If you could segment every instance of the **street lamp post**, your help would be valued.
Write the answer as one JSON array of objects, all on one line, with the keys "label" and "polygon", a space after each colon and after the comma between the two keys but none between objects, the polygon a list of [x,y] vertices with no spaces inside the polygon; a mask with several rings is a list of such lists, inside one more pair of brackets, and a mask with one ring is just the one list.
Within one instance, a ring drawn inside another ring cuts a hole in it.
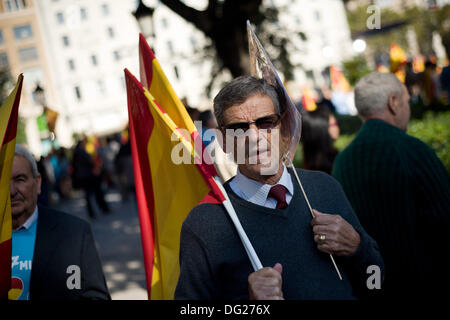
[{"label": "street lamp post", "polygon": [[154,8],[148,7],[144,4],[142,0],[140,0],[137,8],[135,12],[133,12],[133,16],[135,17],[138,22],[141,31],[145,38],[149,38],[149,37],[153,38],[155,37],[153,21],[153,14],[155,10]]},{"label": "street lamp post", "polygon": [[39,83],[38,83],[33,91],[33,97],[36,103],[42,107],[42,111],[41,115],[37,118],[38,124],[38,129],[41,135],[41,142],[48,140],[51,147],[54,147],[54,141],[56,137],[54,131],[53,133],[54,128],[50,128],[50,126],[47,115],[48,110],[47,105],[45,94],[45,89],[41,87]]}]

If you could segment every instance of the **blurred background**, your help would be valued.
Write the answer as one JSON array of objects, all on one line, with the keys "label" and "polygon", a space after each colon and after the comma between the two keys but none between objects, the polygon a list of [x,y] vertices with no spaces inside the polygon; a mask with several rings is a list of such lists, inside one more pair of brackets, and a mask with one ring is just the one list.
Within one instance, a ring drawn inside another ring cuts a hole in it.
[{"label": "blurred background", "polygon": [[[17,143],[26,144],[39,161],[39,167],[44,180],[41,202],[91,220],[110,289],[114,298],[145,298],[145,282],[135,201],[131,154],[127,128],[128,120],[126,90],[123,69],[128,68],[134,75],[139,76],[138,33],[143,33],[172,85],[193,119],[204,121],[204,126],[210,127],[212,99],[224,83],[238,76],[250,73],[246,25],[247,18],[255,27],[255,31],[279,72],[291,97],[303,114],[303,138],[295,158],[296,167],[312,168],[329,172],[336,154],[347,146],[361,126],[353,101],[353,87],[359,78],[374,70],[395,73],[410,91],[412,115],[408,132],[430,144],[450,172],[450,71],[449,67],[450,43],[450,0],[208,0],[0,0],[0,103],[12,89],[19,73],[25,74],[19,113]],[[77,178],[74,158],[85,151],[90,157],[98,186],[88,189]],[[103,197],[115,214],[102,216],[102,221],[95,220]],[[310,154],[325,152],[329,161],[318,166]],[[321,122],[325,124],[326,139],[319,137]]]}]

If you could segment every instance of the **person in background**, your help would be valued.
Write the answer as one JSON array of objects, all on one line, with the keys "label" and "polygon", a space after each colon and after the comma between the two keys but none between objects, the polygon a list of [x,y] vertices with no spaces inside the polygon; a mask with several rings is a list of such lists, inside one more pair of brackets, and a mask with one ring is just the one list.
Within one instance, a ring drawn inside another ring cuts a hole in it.
[{"label": "person in background", "polygon": [[309,112],[302,112],[302,135],[301,140],[303,152],[303,168],[310,170],[319,170],[331,174],[335,158],[338,153],[337,149],[333,145],[334,141],[339,137],[339,128],[336,120],[329,110],[327,106],[318,102],[316,110]]},{"label": "person in background", "polygon": [[38,171],[36,163],[30,152],[23,145],[16,145],[11,174],[10,188],[12,223],[12,261],[11,288],[8,294],[9,300],[51,300],[110,299],[103,272],[89,224],[78,218],[37,204],[37,200],[41,190],[41,176]]},{"label": "person in background", "polygon": [[431,148],[421,141],[406,133],[410,116],[409,95],[405,85],[401,83],[394,74],[373,72],[360,79],[355,87],[355,101],[358,112],[363,121],[363,125],[354,140],[337,157],[332,174],[341,184],[361,223],[378,243],[386,265],[386,276],[381,292],[384,297],[396,299],[399,297],[416,299],[440,297],[441,291],[450,287],[450,275],[448,271],[447,255],[450,250],[450,178],[444,166]]},{"label": "person in background", "polygon": [[86,151],[86,139],[81,139],[77,144],[75,148],[72,161],[73,171],[73,180],[75,183],[75,187],[78,187],[84,190],[89,216],[91,219],[95,219],[96,215],[92,198],[95,196],[96,201],[103,213],[109,213],[110,211],[109,207],[105,200],[103,191],[101,188],[101,173],[98,167],[96,167],[92,158]]}]

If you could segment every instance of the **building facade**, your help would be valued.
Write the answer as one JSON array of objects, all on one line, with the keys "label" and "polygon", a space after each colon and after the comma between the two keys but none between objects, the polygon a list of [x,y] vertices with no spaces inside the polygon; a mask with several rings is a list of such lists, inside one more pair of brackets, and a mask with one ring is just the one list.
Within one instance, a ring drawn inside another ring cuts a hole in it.
[{"label": "building facade", "polygon": [[97,0],[93,1],[87,0],[74,1],[70,0],[39,0],[37,5],[38,15],[42,24],[46,46],[51,62],[51,70],[59,100],[58,102],[60,117],[66,119],[65,130],[71,133],[97,134],[101,135],[125,129],[128,119],[124,73],[125,67],[136,74],[138,70],[138,54],[137,47],[139,30],[135,19],[132,14],[135,2],[127,0]]},{"label": "building facade", "polygon": [[51,74],[50,67],[42,31],[37,13],[36,1],[32,0],[2,0],[0,3],[0,67],[9,70],[15,81],[20,73],[24,74],[24,80],[21,99],[20,109],[20,115],[25,125],[27,140],[32,151],[36,154],[41,154],[41,134],[38,128],[36,120],[43,112],[43,107],[35,96],[35,90],[38,85],[46,87],[46,103],[50,105],[56,105],[56,95],[54,83]]},{"label": "building facade", "polygon": [[[123,69],[127,68],[138,77],[138,34],[141,30],[133,13],[137,9],[138,0],[0,0],[0,64],[7,65],[14,77],[23,72],[25,77],[20,113],[26,124],[28,144],[37,156],[48,151],[36,121],[43,111],[42,103],[33,98],[33,93],[37,85],[44,89],[47,107],[58,112],[55,132],[57,144],[65,146],[73,145],[73,134],[101,135],[119,131],[125,128],[128,120],[125,82]],[[301,85],[321,87],[325,81],[322,72],[329,65],[338,64],[352,55],[350,32],[347,23],[344,6],[342,0],[264,0],[262,5],[279,7],[279,23],[271,27],[273,32],[304,33],[305,38],[292,37],[293,47],[288,49],[293,63],[296,67],[294,71],[294,80],[287,85],[294,99],[299,99]],[[231,75],[227,70],[217,75],[209,97],[206,93],[216,63],[213,50],[206,56],[204,48],[213,44],[199,30],[157,0],[145,0],[145,4],[153,8],[152,34],[147,39],[175,91],[180,98],[185,98],[190,106],[203,110],[212,107],[211,99],[225,82],[231,79]],[[186,4],[201,10],[207,6],[207,0],[184,0]]]},{"label": "building facade", "polygon": [[[305,84],[311,87],[324,85],[325,81],[322,72],[328,65],[339,64],[353,55],[351,36],[347,21],[344,3],[340,0],[263,0],[263,6],[272,6],[277,8],[279,12],[279,20],[277,24],[268,27],[271,32],[283,32],[287,34],[297,34],[302,31],[307,39],[296,36],[290,37],[292,45],[289,49],[292,64],[297,66],[294,71],[294,80],[288,84],[289,90],[294,99],[299,99],[300,87]],[[153,35],[147,37],[148,42],[154,50],[159,61],[180,98],[185,97],[190,106],[202,109],[211,108],[211,99],[206,96],[206,88],[210,83],[213,66],[215,62],[214,57],[209,57],[198,51],[206,46],[210,46],[212,42],[190,23],[179,16],[157,0],[147,0],[143,3],[154,9],[152,18],[153,30]],[[211,92],[211,98],[216,94],[224,82],[231,79],[231,74],[226,71],[218,75]],[[198,10],[206,9],[207,1],[199,1],[188,0],[184,2]]]}]

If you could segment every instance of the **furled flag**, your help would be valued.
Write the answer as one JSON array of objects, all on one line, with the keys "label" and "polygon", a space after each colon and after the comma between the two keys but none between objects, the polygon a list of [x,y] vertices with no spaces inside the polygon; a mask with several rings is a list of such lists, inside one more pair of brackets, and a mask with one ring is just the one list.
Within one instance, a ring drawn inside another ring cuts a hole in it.
[{"label": "furled flag", "polygon": [[413,71],[416,73],[420,73],[424,71],[425,69],[424,57],[422,55],[418,55],[414,57],[413,60],[412,65],[413,63]]},{"label": "furled flag", "polygon": [[23,79],[23,75],[19,75],[15,88],[0,107],[0,140],[1,144],[0,155],[0,299],[6,299],[11,283],[11,254],[12,222],[11,211],[10,192],[9,187],[16,140],[18,116],[18,111]]},{"label": "furled flag", "polygon": [[314,111],[318,108],[317,107],[312,90],[308,87],[304,86],[302,88],[302,104],[304,109],[309,112]]},{"label": "furled flag", "polygon": [[405,64],[407,61],[407,57],[405,53],[401,47],[395,43],[390,44],[390,72],[394,73],[400,81],[404,82],[405,80],[405,74],[404,70],[401,69],[401,66]]},{"label": "furled flag", "polygon": [[350,89],[350,85],[349,83],[341,71],[335,66],[330,66],[329,70],[330,74],[331,86],[332,90],[335,90],[343,92],[348,92]]},{"label": "furled flag", "polygon": [[[141,76],[145,87],[127,70],[125,70],[127,89],[130,136],[131,141],[137,200],[139,214],[148,292],[150,299],[172,299],[179,274],[179,263],[178,259],[181,225],[191,209],[200,202],[223,203],[232,216],[233,210],[220,182],[214,179],[217,173],[196,129],[186,111],[170,85],[147,43],[141,34],[140,43]],[[237,227],[245,248],[252,257],[256,255],[238,222]]]}]

